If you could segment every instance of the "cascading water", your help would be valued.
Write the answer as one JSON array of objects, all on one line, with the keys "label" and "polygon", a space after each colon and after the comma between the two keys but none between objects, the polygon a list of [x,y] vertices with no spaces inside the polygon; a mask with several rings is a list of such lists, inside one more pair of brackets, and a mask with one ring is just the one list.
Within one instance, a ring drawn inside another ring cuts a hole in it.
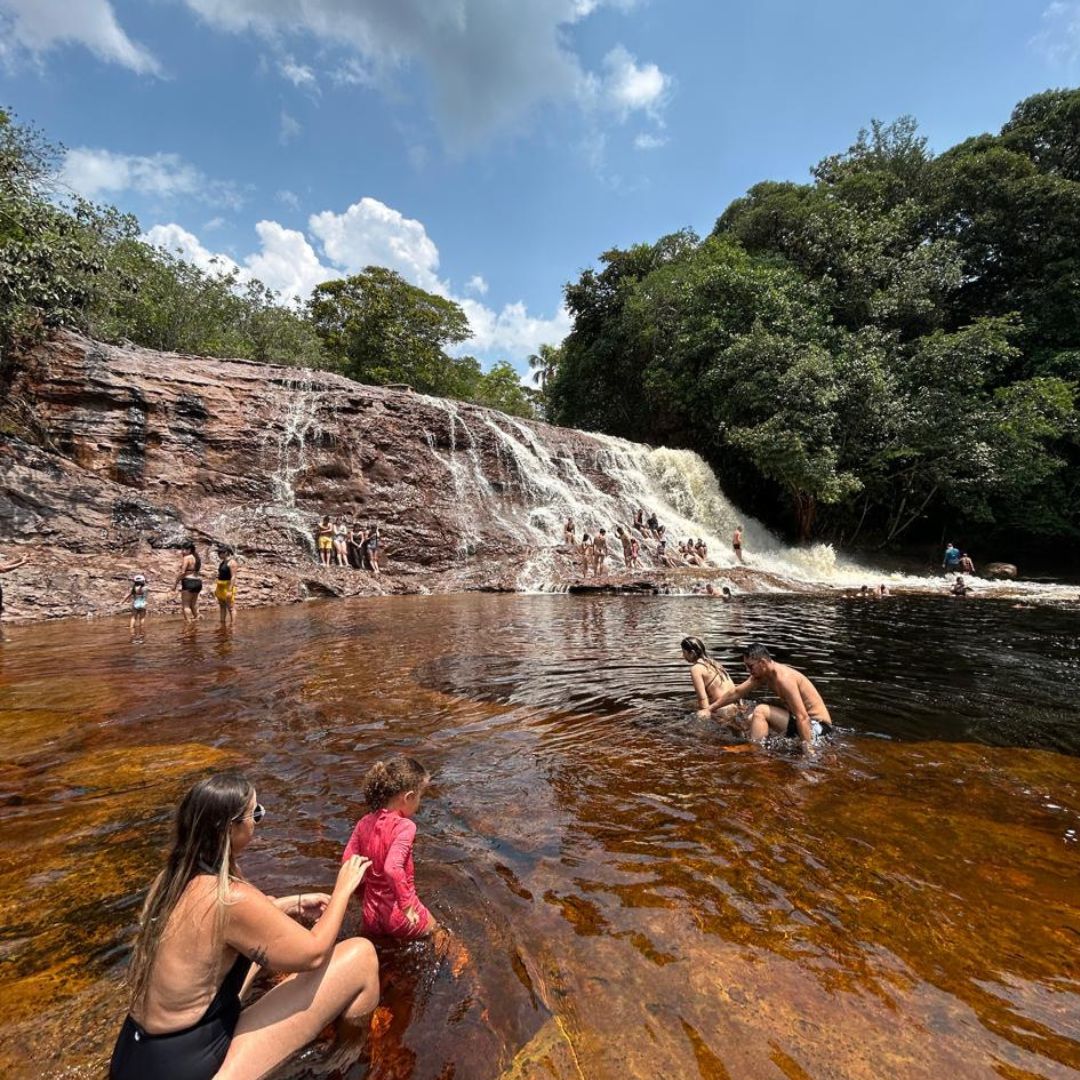
[{"label": "cascading water", "polygon": [[[604,435],[547,436],[546,430],[495,412],[433,398],[428,400],[449,423],[449,441],[427,432],[428,445],[449,472],[461,510],[457,524],[463,539],[462,550],[474,551],[481,540],[479,522],[505,536],[507,543],[525,552],[515,586],[522,591],[565,591],[569,582],[562,530],[567,517],[574,519],[578,537],[606,527],[609,537],[609,569],[622,570],[624,557],[614,527],[629,525],[638,509],[654,512],[665,527],[670,546],[689,537],[706,541],[710,566],[721,570],[741,566],[730,543],[735,527],[742,526],[746,566],[790,581],[856,587],[883,575],[838,557],[831,545],[788,546],[760,522],[738,511],[725,496],[708,464],[693,451],[651,447]],[[941,579],[887,574],[890,584],[941,589]],[[643,543],[641,557],[644,567],[654,566],[654,542]]]}]

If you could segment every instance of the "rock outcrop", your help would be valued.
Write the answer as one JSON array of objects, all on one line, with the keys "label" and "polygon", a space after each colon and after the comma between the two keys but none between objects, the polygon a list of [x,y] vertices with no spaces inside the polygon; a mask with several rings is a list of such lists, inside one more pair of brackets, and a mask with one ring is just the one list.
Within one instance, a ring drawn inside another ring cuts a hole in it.
[{"label": "rock outcrop", "polygon": [[[8,618],[106,614],[118,611],[132,573],[148,575],[152,608],[174,604],[180,541],[194,538],[213,578],[212,544],[229,543],[242,557],[241,605],[368,593],[515,588],[527,571],[557,585],[574,577],[577,567],[559,547],[562,513],[577,513],[579,530],[628,519],[636,508],[625,449],[618,441],[510,418],[496,412],[404,391],[365,386],[329,373],[107,345],[63,332],[19,360],[8,362],[0,392],[0,563],[24,552],[29,563],[5,580]],[[323,513],[343,513],[383,527],[383,575],[317,565],[312,527]],[[662,584],[671,574],[650,572],[650,580]]]}]

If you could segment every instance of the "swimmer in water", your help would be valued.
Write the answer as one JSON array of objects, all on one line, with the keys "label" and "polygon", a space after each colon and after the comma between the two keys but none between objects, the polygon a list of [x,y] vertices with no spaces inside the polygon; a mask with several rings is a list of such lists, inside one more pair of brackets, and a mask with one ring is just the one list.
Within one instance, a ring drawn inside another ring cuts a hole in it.
[{"label": "swimmer in water", "polygon": [[831,716],[820,694],[808,677],[791,666],[777,663],[764,645],[754,644],[744,649],[743,660],[750,677],[741,684],[721,693],[715,701],[710,701],[708,709],[714,713],[746,697],[756,690],[769,690],[779,698],[783,705],[758,704],[751,713],[747,734],[752,742],[761,742],[770,734],[799,738],[805,749],[809,750],[817,736],[830,734],[832,730]]},{"label": "swimmer in water", "polygon": [[691,667],[691,676],[698,701],[698,716],[705,719],[714,716],[721,721],[730,722],[736,720],[737,708],[733,705],[713,711],[722,695],[734,689],[734,683],[721,663],[710,656],[704,643],[698,637],[685,637],[680,644],[683,658]]}]

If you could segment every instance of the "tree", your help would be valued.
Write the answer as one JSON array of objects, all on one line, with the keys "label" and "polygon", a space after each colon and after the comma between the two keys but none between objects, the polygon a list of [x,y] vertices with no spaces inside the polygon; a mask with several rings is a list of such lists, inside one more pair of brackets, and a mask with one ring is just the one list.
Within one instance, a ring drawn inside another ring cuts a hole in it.
[{"label": "tree", "polygon": [[453,395],[455,381],[459,374],[445,348],[468,339],[470,331],[466,316],[458,304],[412,285],[392,270],[371,265],[358,275],[317,285],[307,306],[308,316],[330,355],[340,361],[346,374],[360,381],[378,384],[404,382],[424,393]]}]

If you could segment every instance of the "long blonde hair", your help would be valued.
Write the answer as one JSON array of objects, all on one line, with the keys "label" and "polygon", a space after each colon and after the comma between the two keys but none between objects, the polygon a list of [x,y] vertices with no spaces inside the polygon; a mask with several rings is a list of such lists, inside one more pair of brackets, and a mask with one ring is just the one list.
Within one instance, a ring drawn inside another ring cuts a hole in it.
[{"label": "long blonde hair", "polygon": [[243,816],[254,791],[252,783],[239,772],[213,774],[197,783],[185,795],[177,811],[173,844],[164,868],[151,885],[143,910],[127,977],[133,1009],[142,1003],[148,989],[154,960],[173,911],[193,877],[201,873],[211,873],[217,876],[217,931],[222,930],[231,881],[240,878],[231,846],[231,826]]}]

